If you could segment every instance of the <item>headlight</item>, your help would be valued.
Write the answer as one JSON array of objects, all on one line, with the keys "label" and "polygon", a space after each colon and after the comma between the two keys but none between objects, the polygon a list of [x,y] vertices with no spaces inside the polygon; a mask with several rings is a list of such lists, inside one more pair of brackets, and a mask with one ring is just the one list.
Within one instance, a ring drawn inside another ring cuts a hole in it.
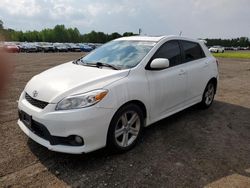
[{"label": "headlight", "polygon": [[65,98],[58,103],[56,107],[56,110],[64,110],[77,109],[86,107],[91,106],[99,102],[100,101],[107,95],[108,91],[106,90],[95,90],[93,91],[77,95],[73,95]]}]

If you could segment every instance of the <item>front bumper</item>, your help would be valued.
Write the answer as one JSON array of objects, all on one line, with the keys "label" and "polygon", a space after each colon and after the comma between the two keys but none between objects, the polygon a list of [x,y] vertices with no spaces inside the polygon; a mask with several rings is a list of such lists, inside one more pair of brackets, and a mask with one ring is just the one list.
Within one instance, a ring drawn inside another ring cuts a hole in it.
[{"label": "front bumper", "polygon": [[100,148],[105,147],[107,134],[110,122],[115,112],[115,109],[99,108],[94,106],[86,108],[75,110],[55,111],[56,104],[48,104],[44,109],[40,109],[30,104],[26,99],[21,97],[18,104],[18,108],[22,111],[31,116],[33,121],[43,125],[48,131],[51,136],[56,137],[67,137],[73,135],[78,135],[82,137],[84,141],[84,145],[80,146],[74,146],[55,144],[51,144],[51,141],[34,133],[35,132],[29,129],[19,118],[18,124],[22,131],[33,140],[42,145],[46,147],[50,150],[55,151],[66,153],[78,154],[83,153],[87,153],[96,150]]}]

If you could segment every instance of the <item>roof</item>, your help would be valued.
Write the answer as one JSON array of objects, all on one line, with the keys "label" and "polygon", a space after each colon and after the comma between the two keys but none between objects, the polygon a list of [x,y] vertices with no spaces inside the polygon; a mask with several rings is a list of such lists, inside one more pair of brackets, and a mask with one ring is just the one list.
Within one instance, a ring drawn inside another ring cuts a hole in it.
[{"label": "roof", "polygon": [[136,41],[143,41],[156,42],[156,43],[163,39],[172,39],[185,40],[195,42],[204,43],[204,41],[199,41],[195,39],[179,36],[171,35],[170,35],[167,35],[163,36],[136,36],[124,37],[116,39],[116,40],[120,40],[120,41],[124,40],[125,42],[125,40]]},{"label": "roof", "polygon": [[124,40],[139,41],[148,41],[157,42],[166,37],[164,36],[157,37],[153,36],[132,36],[128,37],[123,37],[115,40]]}]

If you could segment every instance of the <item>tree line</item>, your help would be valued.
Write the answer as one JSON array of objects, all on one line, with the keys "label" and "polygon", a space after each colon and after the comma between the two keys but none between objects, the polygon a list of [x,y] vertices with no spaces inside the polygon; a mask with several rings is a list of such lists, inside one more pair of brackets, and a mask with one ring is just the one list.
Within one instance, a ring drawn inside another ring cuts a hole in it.
[{"label": "tree line", "polygon": [[240,38],[228,39],[205,39],[207,42],[207,46],[213,46],[218,45],[226,47],[249,47],[250,45],[250,43],[249,38],[245,37],[238,37]]},{"label": "tree line", "polygon": [[[63,25],[56,25],[54,28],[50,29],[47,28],[40,31],[25,31],[27,32],[20,31],[16,31],[12,29],[4,29],[3,22],[4,21],[0,20],[0,34],[4,36],[5,40],[9,41],[32,42],[70,42],[77,43],[81,42],[94,43],[104,43],[117,38],[124,36],[132,36],[137,34],[130,32],[126,32],[122,34],[115,32],[111,34],[107,34],[103,32],[92,31],[89,33],[81,34],[77,28],[67,28]],[[241,38],[227,39],[205,39],[207,42],[207,46],[220,45],[226,47],[246,47],[250,46],[249,38],[245,37],[239,37]]]},{"label": "tree line", "polygon": [[31,42],[63,42],[61,43],[68,42],[77,43],[81,42],[96,43],[104,43],[114,39],[119,38],[123,36],[130,36],[137,35],[131,32],[126,32],[122,34],[122,35],[116,32],[109,34],[102,32],[91,31],[90,33],[82,34],[81,34],[77,28],[67,28],[63,25],[56,25],[53,29],[49,29],[47,28],[40,31],[25,31],[27,32],[20,31],[16,31],[12,29],[4,29],[3,24],[3,23],[0,19],[0,34],[3,35],[6,41],[10,41]]}]

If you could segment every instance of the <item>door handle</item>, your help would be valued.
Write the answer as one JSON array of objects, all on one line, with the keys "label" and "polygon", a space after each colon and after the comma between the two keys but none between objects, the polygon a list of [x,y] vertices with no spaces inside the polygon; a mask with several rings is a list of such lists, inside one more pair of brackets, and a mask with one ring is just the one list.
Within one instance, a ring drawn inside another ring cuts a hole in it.
[{"label": "door handle", "polygon": [[185,75],[186,74],[186,70],[185,72],[182,68],[179,73],[179,75]]}]

